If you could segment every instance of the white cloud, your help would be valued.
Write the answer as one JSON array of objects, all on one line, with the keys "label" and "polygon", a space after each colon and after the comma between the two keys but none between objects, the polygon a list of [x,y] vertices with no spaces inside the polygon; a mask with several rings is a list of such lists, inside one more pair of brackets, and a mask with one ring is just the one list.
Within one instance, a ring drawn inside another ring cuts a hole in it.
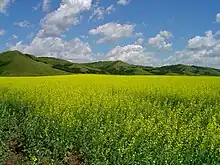
[{"label": "white cloud", "polygon": [[59,58],[75,62],[87,62],[92,60],[92,51],[88,43],[83,43],[80,39],[76,38],[68,42],[65,41],[60,38],[56,37],[52,37],[40,38],[36,36],[32,42],[28,45],[26,44],[22,44],[22,40],[15,45],[10,47],[9,49],[12,50],[19,50],[19,51],[37,56],[47,56],[52,57]]},{"label": "white cloud", "polygon": [[[23,44],[22,41],[19,42],[15,45],[10,47],[11,50],[18,50],[24,53],[32,54],[38,56],[47,56],[59,58],[76,62],[84,62],[92,60],[92,51],[89,44],[81,41],[80,39],[76,38],[69,41],[65,41],[59,36],[64,36],[63,32],[67,31],[71,26],[79,23],[80,13],[86,10],[89,10],[91,6],[92,0],[62,0],[58,9],[47,14],[41,21],[41,28],[40,30],[30,44]],[[32,33],[27,37],[33,37],[34,33]],[[18,23],[15,25],[19,25],[23,26],[24,25]]]},{"label": "white cloud", "polygon": [[2,36],[6,33],[4,29],[0,29],[0,36]]},{"label": "white cloud", "polygon": [[148,44],[156,47],[159,49],[169,50],[172,49],[172,43],[169,43],[168,40],[174,36],[169,32],[167,31],[160,31],[160,33],[155,36],[156,37],[151,38],[148,40]]},{"label": "white cloud", "polygon": [[104,7],[97,7],[97,9],[95,5],[92,15],[89,17],[89,20],[93,20],[91,19],[98,20],[102,20],[104,19],[104,15],[106,14],[110,14],[115,11],[115,7],[114,5],[110,5],[110,6],[106,8]]},{"label": "white cloud", "polygon": [[121,5],[126,5],[130,3],[132,1],[130,0],[118,0],[117,3]]},{"label": "white cloud", "polygon": [[219,12],[216,16],[216,23],[220,23],[220,14]]},{"label": "white cloud", "polygon": [[12,38],[13,40],[17,40],[18,38],[18,36],[14,34],[13,33]]},{"label": "white cloud", "polygon": [[160,31],[159,35],[164,38],[167,39],[174,37],[173,36],[170,32],[166,31]]},{"label": "white cloud", "polygon": [[50,8],[51,0],[43,0],[42,5],[42,10],[45,12],[49,12]]},{"label": "white cloud", "polygon": [[10,4],[15,2],[15,0],[0,0],[0,13],[6,13],[9,5],[10,5]]},{"label": "white cloud", "polygon": [[96,41],[98,42],[96,43],[103,43],[113,41],[117,41],[124,37],[133,37],[137,35],[134,33],[135,29],[135,25],[129,24],[120,24],[112,22],[109,23],[105,24],[89,31],[89,34],[92,35],[99,35],[104,36]]},{"label": "white cloud", "polygon": [[188,49],[195,50],[210,48],[212,48],[214,45],[215,47],[216,41],[212,33],[212,31],[208,31],[206,32],[204,37],[198,36],[197,36],[193,38],[188,41]]},{"label": "white cloud", "polygon": [[29,27],[33,26],[31,23],[25,20],[26,21],[19,22],[15,22],[14,25],[17,26],[25,28],[23,27]]},{"label": "white cloud", "polygon": [[79,14],[84,11],[88,10],[91,8],[92,0],[62,0],[58,9],[52,12],[47,14],[44,19],[41,20],[41,25],[42,29],[40,31],[38,35],[40,37],[59,36],[64,32],[68,30],[72,25],[76,25],[79,24],[80,20]]},{"label": "white cloud", "polygon": [[111,5],[107,7],[106,10],[109,15],[112,11],[116,10],[115,9],[115,6],[113,5]]},{"label": "white cloud", "polygon": [[220,68],[220,40],[218,36],[220,32],[213,34],[212,31],[207,31],[204,36],[197,36],[189,40],[187,46],[184,50],[180,51],[178,51],[173,55],[169,57],[165,60],[165,64],[177,64],[179,63],[193,65],[207,66],[211,67]]},{"label": "white cloud", "polygon": [[132,44],[134,45],[128,45],[123,47],[119,46],[116,47],[109,52],[105,58],[105,60],[116,61],[116,60],[120,60],[128,63],[140,65],[153,66],[161,64],[159,59],[155,57],[154,53],[150,52],[145,52],[145,48],[140,45]]},{"label": "white cloud", "polygon": [[81,35],[80,38],[84,39],[88,39],[90,37],[83,35]]},{"label": "white cloud", "polygon": [[134,43],[137,45],[142,45],[144,41],[144,39],[142,38],[138,38],[140,39],[136,39],[138,40]]}]

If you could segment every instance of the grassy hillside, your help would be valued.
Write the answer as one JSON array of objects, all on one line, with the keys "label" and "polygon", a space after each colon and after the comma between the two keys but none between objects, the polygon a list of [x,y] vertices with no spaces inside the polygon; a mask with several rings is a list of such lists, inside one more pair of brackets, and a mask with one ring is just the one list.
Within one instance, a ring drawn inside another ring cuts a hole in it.
[{"label": "grassy hillside", "polygon": [[60,59],[49,57],[37,57],[27,54],[23,54],[17,51],[11,51],[0,54],[0,75],[28,76],[41,75],[51,75],[74,74],[102,74],[125,75],[176,75],[199,76],[220,76],[220,70],[212,68],[195,66],[189,66],[180,64],[176,65],[157,67],[141,66],[130,64],[120,61],[102,61],[90,63],[74,63]]},{"label": "grassy hillside", "polygon": [[73,73],[90,74],[99,74],[132,75],[177,75],[198,76],[220,76],[220,69],[216,69],[207,67],[194,66],[182,65],[182,64],[166,66],[158,67],[140,66],[126,63],[122,61],[102,61],[90,63],[72,63],[67,61],[54,58],[50,58],[46,57],[42,58],[43,57],[36,59],[38,60],[45,63],[49,64],[54,68]]},{"label": "grassy hillside", "polygon": [[151,75],[151,73],[143,69],[143,67],[141,67],[123,62],[121,61],[98,61],[100,62],[88,63],[84,63],[78,64],[80,63],[74,63],[71,65],[65,65],[60,64],[56,65],[53,65],[53,67],[59,69],[69,72],[74,73],[93,74],[104,74],[123,75]]},{"label": "grassy hillside", "polygon": [[38,57],[36,60],[40,62],[42,62],[46,64],[55,65],[64,65],[69,66],[67,65],[72,65],[72,63],[68,61],[60,59],[49,57]]},{"label": "grassy hillside", "polygon": [[144,70],[140,67],[135,65],[130,64],[120,61],[101,61],[103,62],[99,62],[84,64],[85,65],[102,70],[106,72],[107,73],[114,74],[131,75],[147,75],[152,74]]},{"label": "grassy hillside", "polygon": [[121,61],[98,61],[100,62],[88,63],[79,64],[73,63],[64,64],[57,62],[54,66],[51,62],[52,66],[52,67],[73,73],[83,73],[90,74],[88,73],[99,74],[104,74],[123,75],[177,75],[198,76],[220,76],[220,69],[208,68],[209,67],[192,66],[182,65],[182,64],[166,66],[158,67],[141,66],[129,64]]},{"label": "grassy hillside", "polygon": [[160,75],[180,75],[197,76],[202,76],[200,75],[209,76],[220,76],[220,70],[218,69],[211,68],[205,67],[194,66],[190,66],[179,64],[178,65],[164,66],[156,68],[150,68],[145,70],[147,70],[153,74]]},{"label": "grassy hillside", "polygon": [[8,75],[25,76],[29,76],[48,75],[61,75],[66,74],[68,73],[57,69],[52,68],[50,65],[45,64],[41,62],[36,62],[38,61],[34,60],[34,57],[25,55],[17,51],[10,51],[8,52],[7,52],[0,54],[0,75]]}]

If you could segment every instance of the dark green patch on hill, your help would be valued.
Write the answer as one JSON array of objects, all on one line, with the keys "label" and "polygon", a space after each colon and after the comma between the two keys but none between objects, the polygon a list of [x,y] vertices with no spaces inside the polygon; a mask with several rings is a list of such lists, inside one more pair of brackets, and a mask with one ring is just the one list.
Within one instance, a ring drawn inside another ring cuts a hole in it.
[{"label": "dark green patch on hill", "polygon": [[124,75],[176,75],[199,76],[220,76],[220,69],[216,69],[212,68],[195,66],[182,65],[182,64],[167,66],[157,67],[153,67],[141,66],[130,64],[120,61],[102,61],[90,63],[74,63],[60,59],[49,57],[37,57],[27,54],[23,54],[17,51],[8,51],[0,54],[0,75],[22,76],[37,76],[54,75],[77,74],[101,74]]}]

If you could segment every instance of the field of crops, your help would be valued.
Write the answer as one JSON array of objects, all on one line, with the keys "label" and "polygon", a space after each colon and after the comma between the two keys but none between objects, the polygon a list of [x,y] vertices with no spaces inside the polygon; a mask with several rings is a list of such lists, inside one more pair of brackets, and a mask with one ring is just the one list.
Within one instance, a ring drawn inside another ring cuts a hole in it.
[{"label": "field of crops", "polygon": [[216,77],[193,77],[137,76],[112,76],[90,75],[75,75],[73,76],[10,78],[0,78],[0,165],[9,159],[12,153],[15,154],[9,142],[15,142],[19,144],[15,150],[20,150],[15,153],[22,155],[22,159],[24,159],[32,164],[53,164],[70,162],[71,154],[75,162],[81,161],[85,164],[103,165],[164,164],[218,164],[220,161],[220,78]]}]

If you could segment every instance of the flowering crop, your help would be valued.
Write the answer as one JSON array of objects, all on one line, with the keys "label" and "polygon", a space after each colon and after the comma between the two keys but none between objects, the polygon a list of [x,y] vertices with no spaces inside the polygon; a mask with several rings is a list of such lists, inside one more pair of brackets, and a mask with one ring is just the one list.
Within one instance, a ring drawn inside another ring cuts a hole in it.
[{"label": "flowering crop", "polygon": [[36,164],[40,164],[46,160],[50,160],[51,165],[62,160],[70,153],[77,151],[83,155],[85,164],[196,164],[216,164],[220,162],[220,78],[216,77],[191,77],[147,76],[113,76],[91,75],[74,75],[72,76],[42,77],[14,78],[0,78],[0,91],[1,95],[0,110],[3,118],[9,120],[3,120],[0,129],[0,136],[2,143],[6,144],[7,138],[3,132],[10,122],[20,120],[15,124],[19,129],[16,133],[16,138],[20,138],[29,161]]}]

